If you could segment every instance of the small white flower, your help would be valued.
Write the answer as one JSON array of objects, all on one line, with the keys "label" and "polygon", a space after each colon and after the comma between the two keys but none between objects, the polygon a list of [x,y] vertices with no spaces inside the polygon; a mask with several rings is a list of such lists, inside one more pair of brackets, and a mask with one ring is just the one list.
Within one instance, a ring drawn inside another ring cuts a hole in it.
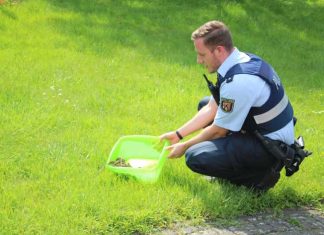
[{"label": "small white flower", "polygon": [[324,110],[320,110],[322,111],[312,111],[313,113],[318,114],[324,113]]},{"label": "small white flower", "polygon": [[54,85],[50,87],[51,90],[55,90],[55,86]]}]

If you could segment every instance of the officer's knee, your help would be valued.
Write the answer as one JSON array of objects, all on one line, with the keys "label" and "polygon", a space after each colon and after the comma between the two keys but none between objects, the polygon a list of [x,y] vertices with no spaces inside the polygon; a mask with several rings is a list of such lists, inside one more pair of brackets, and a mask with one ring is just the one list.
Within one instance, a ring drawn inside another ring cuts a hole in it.
[{"label": "officer's knee", "polygon": [[221,156],[225,155],[221,152],[217,153],[217,151],[213,152],[208,151],[208,147],[205,151],[202,150],[202,146],[198,144],[198,145],[191,146],[186,152],[185,155],[186,164],[188,168],[197,173],[218,177],[224,178],[225,175],[228,174],[229,168],[229,162],[225,161],[223,161],[224,157]]},{"label": "officer's knee", "polygon": [[193,171],[197,172],[197,166],[199,165],[197,159],[198,156],[197,155],[193,149],[188,149],[185,154],[186,165]]},{"label": "officer's knee", "polygon": [[195,146],[192,146],[192,148],[189,148],[186,152],[185,154],[186,164],[188,168],[197,173],[203,174],[207,174],[207,170],[209,169],[209,164],[207,159],[205,159],[205,153],[197,150]]}]

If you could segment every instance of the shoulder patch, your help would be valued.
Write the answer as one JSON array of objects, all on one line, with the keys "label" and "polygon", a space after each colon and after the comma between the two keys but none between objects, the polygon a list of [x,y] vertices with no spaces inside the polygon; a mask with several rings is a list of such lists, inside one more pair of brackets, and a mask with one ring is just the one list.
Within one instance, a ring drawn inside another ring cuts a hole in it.
[{"label": "shoulder patch", "polygon": [[232,112],[233,108],[234,108],[234,104],[235,100],[231,99],[224,98],[222,97],[221,99],[220,106],[223,111],[228,113]]}]

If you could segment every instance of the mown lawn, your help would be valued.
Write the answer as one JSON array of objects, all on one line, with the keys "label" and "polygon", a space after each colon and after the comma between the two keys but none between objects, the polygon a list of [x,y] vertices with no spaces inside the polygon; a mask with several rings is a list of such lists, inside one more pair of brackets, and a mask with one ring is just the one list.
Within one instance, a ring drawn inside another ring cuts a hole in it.
[{"label": "mown lawn", "polygon": [[[294,1],[274,0],[217,1],[207,0],[196,1],[92,0],[44,0],[2,1],[0,7],[0,234],[113,234],[150,233],[178,221],[191,220],[198,223],[206,219],[227,220],[241,214],[249,214],[268,209],[278,213],[283,208],[307,205],[323,210],[324,184],[324,126],[323,122],[324,108],[324,56],[324,1],[298,0]],[[273,65],[282,79],[298,118],[296,136],[301,133],[305,137],[307,148],[313,151],[313,155],[303,163],[299,172],[291,178],[282,177],[277,186],[261,197],[256,197],[248,190],[223,183],[210,183],[187,169],[183,159],[167,161],[159,181],[154,184],[144,184],[116,176],[104,168],[110,150],[119,137],[133,134],[158,135],[178,127],[195,114],[198,100],[209,92],[201,75],[204,71],[196,62],[195,52],[190,38],[191,32],[203,23],[213,19],[223,20],[231,28],[236,46],[240,49],[258,54]]]}]

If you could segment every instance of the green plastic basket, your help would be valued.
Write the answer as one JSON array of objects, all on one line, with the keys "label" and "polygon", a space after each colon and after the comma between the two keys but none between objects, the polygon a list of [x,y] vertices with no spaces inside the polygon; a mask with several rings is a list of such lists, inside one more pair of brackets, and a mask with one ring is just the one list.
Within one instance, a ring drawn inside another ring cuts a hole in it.
[{"label": "green plastic basket", "polygon": [[[118,174],[122,174],[134,177],[140,181],[145,182],[156,182],[158,179],[165,162],[168,153],[165,148],[170,144],[166,141],[159,143],[159,137],[155,136],[139,135],[132,135],[130,136],[124,136],[119,139],[115,144],[109,155],[106,167],[111,171]],[[127,162],[132,164],[139,163],[143,164],[143,161],[147,166],[132,166],[124,167],[111,165],[112,162],[117,160],[118,158],[122,158]]]}]

